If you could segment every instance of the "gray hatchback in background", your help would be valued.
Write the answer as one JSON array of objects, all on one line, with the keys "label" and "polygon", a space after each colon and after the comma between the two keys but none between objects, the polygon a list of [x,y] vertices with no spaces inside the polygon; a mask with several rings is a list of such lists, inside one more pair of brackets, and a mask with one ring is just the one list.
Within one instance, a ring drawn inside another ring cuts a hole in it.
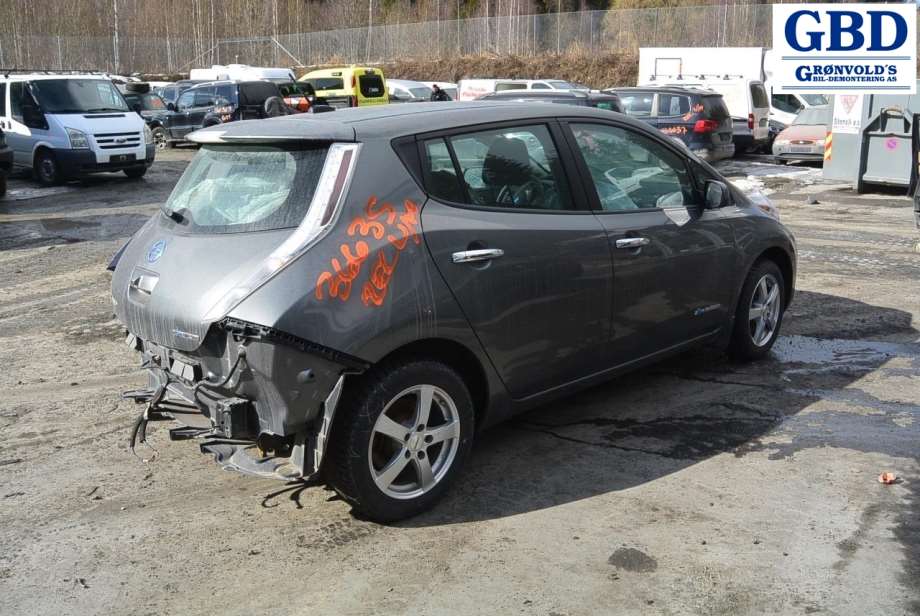
[{"label": "gray hatchback in background", "polygon": [[700,344],[721,344],[742,360],[763,357],[772,346],[793,293],[796,262],[794,240],[782,224],[730,186],[714,169],[662,134],[624,115],[581,107],[477,102],[370,107],[342,110],[319,119],[307,115],[228,124],[199,131],[191,137],[202,146],[165,205],[113,258],[113,300],[130,346],[142,354],[150,387],[125,394],[146,405],[133,436],[143,441],[147,421],[176,419],[171,438],[196,440],[226,468],[278,479],[323,478],[360,512],[380,522],[408,517],[434,505],[458,474],[479,431],[514,414]]}]

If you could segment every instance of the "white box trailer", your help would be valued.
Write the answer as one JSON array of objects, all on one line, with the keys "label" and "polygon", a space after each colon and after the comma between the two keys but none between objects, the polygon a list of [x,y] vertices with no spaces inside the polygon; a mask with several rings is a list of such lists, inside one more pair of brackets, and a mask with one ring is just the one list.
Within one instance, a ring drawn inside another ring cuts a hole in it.
[{"label": "white box trailer", "polygon": [[267,67],[256,67],[243,64],[231,64],[229,65],[213,65],[209,68],[192,69],[189,76],[190,80],[211,81],[229,80],[234,81],[251,81],[262,80],[283,83],[291,82],[297,80],[292,70],[287,68]]},{"label": "white box trailer", "polygon": [[[672,47],[667,48],[640,48],[638,79],[638,85],[653,85],[656,80],[661,84],[663,76],[668,76],[671,83],[676,76],[714,75],[729,76],[763,83],[770,102],[770,119],[788,126],[801,109],[829,103],[824,95],[781,94],[773,92],[770,82],[773,72],[774,53],[771,49],[763,47],[740,47],[684,48]],[[727,96],[726,103],[730,104]]]}]

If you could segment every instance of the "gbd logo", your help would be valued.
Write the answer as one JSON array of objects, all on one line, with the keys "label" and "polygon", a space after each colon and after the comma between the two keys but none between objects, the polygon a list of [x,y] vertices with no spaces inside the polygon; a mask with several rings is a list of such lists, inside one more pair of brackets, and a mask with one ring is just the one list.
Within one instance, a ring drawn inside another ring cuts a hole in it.
[{"label": "gbd logo", "polygon": [[776,60],[769,86],[774,92],[831,94],[845,92],[889,92],[914,93],[916,89],[916,56],[917,6],[912,4],[798,4],[773,4],[773,47]]},{"label": "gbd logo", "polygon": [[[867,18],[860,12],[848,10],[832,10],[821,12],[813,10],[798,10],[791,14],[785,22],[785,39],[790,47],[799,52],[822,51],[847,51],[864,50],[869,52],[898,50],[906,41],[908,36],[908,23],[902,15],[888,10],[866,10]],[[894,34],[885,37],[886,32]],[[827,45],[823,45],[826,35]],[[807,39],[805,43],[801,42],[802,38]]]}]

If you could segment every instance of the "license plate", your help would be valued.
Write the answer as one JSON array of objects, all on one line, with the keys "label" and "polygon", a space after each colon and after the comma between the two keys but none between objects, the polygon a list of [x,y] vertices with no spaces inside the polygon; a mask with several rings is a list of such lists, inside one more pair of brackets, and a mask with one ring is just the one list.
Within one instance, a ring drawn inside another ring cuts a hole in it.
[{"label": "license plate", "polygon": [[121,154],[119,155],[112,155],[110,158],[110,162],[118,163],[125,162],[130,162],[136,160],[135,154]]},{"label": "license plate", "polygon": [[794,146],[790,147],[789,151],[793,153],[812,153],[813,149],[809,146]]}]

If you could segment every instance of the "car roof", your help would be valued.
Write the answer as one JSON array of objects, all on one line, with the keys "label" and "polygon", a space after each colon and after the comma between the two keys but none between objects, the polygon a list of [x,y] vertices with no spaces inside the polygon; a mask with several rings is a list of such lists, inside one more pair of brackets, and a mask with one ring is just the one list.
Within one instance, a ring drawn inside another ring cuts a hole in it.
[{"label": "car roof", "polygon": [[[290,140],[344,141],[360,141],[376,139],[391,139],[404,136],[497,122],[510,121],[522,122],[559,117],[609,119],[614,112],[587,107],[534,104],[514,102],[471,101],[467,102],[379,105],[344,109],[321,114],[298,114],[263,120],[239,121],[198,130],[190,136],[191,140],[200,143],[229,142],[266,142]],[[646,124],[622,114],[617,114],[618,121],[634,126],[644,131],[650,131]]]},{"label": "car roof", "polygon": [[431,89],[428,85],[423,82],[413,80],[395,79],[387,79],[387,83],[399,86],[408,87],[425,87]]},{"label": "car roof", "polygon": [[688,86],[663,85],[659,86],[653,85],[647,86],[623,87],[610,88],[606,91],[617,93],[646,92],[648,91],[674,93],[690,95],[711,96],[715,95],[722,96],[721,94],[710,89]]},{"label": "car roof", "polygon": [[560,99],[597,100],[615,100],[619,98],[615,92],[591,92],[583,90],[504,90],[506,91],[493,92],[486,94],[480,98],[487,99],[545,99],[549,98]]},{"label": "car roof", "polygon": [[57,79],[93,79],[98,80],[111,81],[111,79],[105,75],[101,74],[82,74],[28,73],[17,73],[3,74],[0,70],[0,80],[4,79],[11,81],[31,81]]}]

